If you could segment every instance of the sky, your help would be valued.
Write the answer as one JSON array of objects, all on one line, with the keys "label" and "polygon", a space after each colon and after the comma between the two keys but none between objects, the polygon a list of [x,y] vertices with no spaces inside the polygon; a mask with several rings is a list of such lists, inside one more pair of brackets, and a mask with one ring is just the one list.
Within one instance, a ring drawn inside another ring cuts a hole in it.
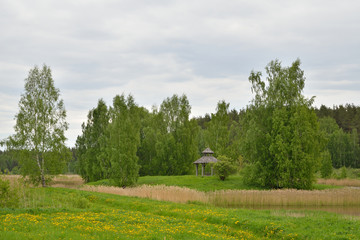
[{"label": "sky", "polygon": [[153,105],[159,106],[163,100],[175,94],[186,94],[192,107],[192,117],[215,112],[218,101],[224,100],[230,104],[230,109],[241,109],[246,107],[253,97],[248,79],[251,71],[262,71],[266,77],[264,68],[272,60],[279,59],[285,68],[299,57],[306,77],[304,95],[308,97],[316,96],[314,106],[325,105],[329,107],[348,103],[360,106],[360,0],[305,0],[301,1],[277,0],[227,0],[191,0],[64,0],[60,1],[42,0],[0,0],[0,140],[14,134],[15,116],[18,112],[18,104],[24,89],[24,81],[30,70],[36,65],[40,67],[45,64],[51,68],[55,84],[59,90],[67,111],[67,120],[70,125],[66,133],[68,147],[74,146],[77,136],[81,134],[81,124],[87,120],[87,114],[102,97],[109,106],[117,94],[133,95],[137,104],[150,109]]}]

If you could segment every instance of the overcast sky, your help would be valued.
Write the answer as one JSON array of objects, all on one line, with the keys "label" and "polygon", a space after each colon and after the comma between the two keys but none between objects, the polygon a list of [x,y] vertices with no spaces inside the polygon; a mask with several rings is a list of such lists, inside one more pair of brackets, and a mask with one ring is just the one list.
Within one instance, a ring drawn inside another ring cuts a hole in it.
[{"label": "overcast sky", "polygon": [[67,132],[68,146],[74,146],[76,138],[81,132],[81,125],[86,119],[88,111],[96,106],[98,99],[103,98],[109,106],[116,94],[132,94],[139,105],[150,109],[152,105],[160,105],[165,98],[177,94],[186,94],[192,107],[193,117],[214,112],[218,101],[223,99],[230,103],[230,108],[240,109],[247,106],[252,97],[248,76],[252,70],[262,71],[271,60],[279,59],[286,67],[299,57],[306,77],[304,94],[309,97],[316,96],[315,106],[325,105],[330,106],[349,103],[360,105],[360,0],[277,1],[207,0],[151,0],[90,0],[76,1],[0,0],[0,140],[14,133],[14,117],[18,111],[18,103],[24,90],[24,80],[32,67],[47,64],[52,70],[55,86],[59,89],[67,111],[70,128]]}]

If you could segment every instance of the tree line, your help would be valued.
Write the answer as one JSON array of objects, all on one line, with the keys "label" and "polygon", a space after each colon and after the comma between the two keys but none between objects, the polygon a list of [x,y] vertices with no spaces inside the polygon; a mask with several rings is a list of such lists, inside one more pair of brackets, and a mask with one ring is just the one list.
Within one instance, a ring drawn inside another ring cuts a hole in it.
[{"label": "tree line", "polygon": [[305,98],[302,93],[305,85],[304,73],[300,66],[300,60],[294,61],[290,67],[283,67],[280,61],[276,60],[271,62],[265,67],[267,78],[262,80],[262,72],[251,72],[249,79],[254,97],[250,104],[241,110],[230,109],[230,104],[223,100],[219,101],[214,113],[191,118],[191,106],[186,95],[174,95],[163,100],[159,107],[154,107],[150,110],[138,105],[132,95],[116,95],[110,107],[101,98],[96,106],[89,111],[86,122],[82,123],[82,134],[77,138],[75,148],[71,149],[65,148],[65,132],[68,125],[65,119],[66,113],[63,102],[59,98],[59,90],[54,87],[50,69],[44,65],[43,69],[35,68],[31,70],[25,84],[25,91],[19,104],[19,112],[16,116],[15,135],[1,142],[11,151],[17,153],[13,158],[12,163],[0,153],[0,168],[16,169],[18,163],[20,173],[29,176],[45,185],[45,175],[68,171],[76,171],[88,182],[104,179],[111,179],[115,185],[126,186],[135,183],[140,175],[177,175],[192,174],[194,170],[193,162],[200,157],[202,150],[209,146],[215,153],[215,157],[228,160],[239,169],[244,167],[245,179],[250,184],[273,188],[288,187],[310,189],[315,179],[315,172],[328,166],[339,167],[360,167],[359,150],[359,107],[348,105],[330,108],[323,106],[317,109],[313,106],[314,98]]}]

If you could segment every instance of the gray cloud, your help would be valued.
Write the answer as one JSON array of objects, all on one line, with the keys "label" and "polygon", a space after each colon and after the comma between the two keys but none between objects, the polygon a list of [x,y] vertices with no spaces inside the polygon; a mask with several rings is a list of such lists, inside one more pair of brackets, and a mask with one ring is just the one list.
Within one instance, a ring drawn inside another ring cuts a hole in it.
[{"label": "gray cloud", "polygon": [[224,99],[231,103],[231,107],[238,109],[247,106],[252,96],[247,78],[251,70],[263,71],[268,62],[278,57],[286,66],[299,57],[307,78],[305,92],[307,96],[316,96],[316,105],[328,105],[350,103],[359,104],[360,40],[360,3],[354,0],[344,1],[236,1],[203,0],[197,1],[132,1],[128,0],[86,1],[10,1],[0,0],[0,28],[2,32],[0,39],[0,139],[13,133],[14,117],[17,112],[17,105],[29,70],[35,65],[47,64],[52,68],[56,86],[59,88],[67,109],[70,128],[67,134],[70,146],[74,145],[75,139],[81,132],[81,123],[86,120],[87,111],[96,106],[98,98],[102,98],[110,105],[115,94],[133,94],[138,104],[149,108],[155,104],[160,105],[163,99],[172,95],[185,93],[189,98],[194,116],[214,112],[218,101]]}]

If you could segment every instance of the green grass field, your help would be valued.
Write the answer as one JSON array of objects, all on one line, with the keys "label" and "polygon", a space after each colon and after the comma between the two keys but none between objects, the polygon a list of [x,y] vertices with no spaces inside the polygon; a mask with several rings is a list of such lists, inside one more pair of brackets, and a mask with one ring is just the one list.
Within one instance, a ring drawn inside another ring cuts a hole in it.
[{"label": "green grass field", "polygon": [[360,218],[317,211],[271,210],[252,210],[219,208],[200,204],[181,204],[100,193],[58,188],[32,188],[30,189],[23,189],[24,193],[21,197],[19,208],[11,209],[0,208],[0,239],[360,239]]},{"label": "green grass field", "polygon": [[[160,185],[173,186],[186,187],[188,188],[206,192],[220,190],[260,190],[262,189],[253,186],[249,186],[244,184],[242,175],[232,175],[228,177],[225,181],[220,181],[217,176],[204,176],[204,177],[192,175],[186,175],[182,176],[147,176],[139,177],[137,185]],[[340,186],[335,186],[320,184],[315,184],[313,189],[319,190],[335,188],[340,188]],[[111,186],[110,180],[102,180],[100,181],[89,184],[91,185],[104,185]]]}]

